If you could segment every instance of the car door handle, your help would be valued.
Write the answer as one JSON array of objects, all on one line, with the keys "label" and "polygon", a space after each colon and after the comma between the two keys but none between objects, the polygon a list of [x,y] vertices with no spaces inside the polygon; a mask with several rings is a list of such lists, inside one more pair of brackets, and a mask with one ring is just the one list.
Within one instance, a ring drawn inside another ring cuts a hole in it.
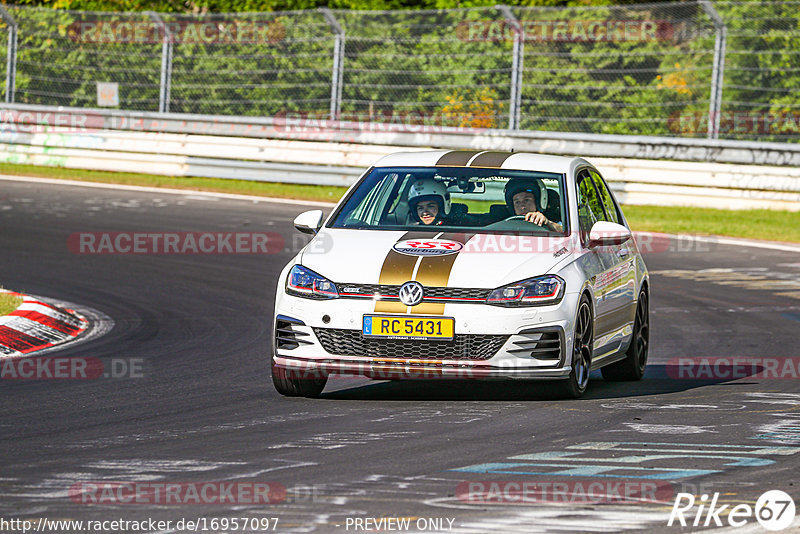
[{"label": "car door handle", "polygon": [[629,256],[630,255],[630,251],[627,249],[620,249],[618,253],[618,256],[621,258],[625,258]]}]

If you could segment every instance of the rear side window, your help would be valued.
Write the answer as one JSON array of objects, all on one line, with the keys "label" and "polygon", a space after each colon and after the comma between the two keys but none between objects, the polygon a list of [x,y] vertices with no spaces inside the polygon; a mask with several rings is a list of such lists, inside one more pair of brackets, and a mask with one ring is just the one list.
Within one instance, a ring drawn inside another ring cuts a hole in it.
[{"label": "rear side window", "polygon": [[610,221],[618,224],[622,224],[622,219],[620,215],[611,193],[602,177],[596,172],[592,170],[590,172],[595,185],[598,191],[607,215]]}]

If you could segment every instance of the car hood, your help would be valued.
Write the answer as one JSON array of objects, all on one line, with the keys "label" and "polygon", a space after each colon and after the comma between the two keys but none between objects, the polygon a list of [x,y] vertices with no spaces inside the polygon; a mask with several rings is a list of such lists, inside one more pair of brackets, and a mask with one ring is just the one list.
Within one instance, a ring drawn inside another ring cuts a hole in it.
[{"label": "car hood", "polygon": [[[337,283],[384,284],[399,284],[411,280],[419,280],[423,285],[434,286],[493,288],[537,275],[552,273],[572,256],[571,251],[576,250],[570,237],[548,237],[463,233],[425,234],[402,231],[378,231],[323,228],[303,251],[300,261],[302,265]],[[461,245],[459,252],[433,256],[419,256],[399,253],[395,249],[395,244],[409,240],[427,241],[435,238],[440,241],[447,241]]]}]

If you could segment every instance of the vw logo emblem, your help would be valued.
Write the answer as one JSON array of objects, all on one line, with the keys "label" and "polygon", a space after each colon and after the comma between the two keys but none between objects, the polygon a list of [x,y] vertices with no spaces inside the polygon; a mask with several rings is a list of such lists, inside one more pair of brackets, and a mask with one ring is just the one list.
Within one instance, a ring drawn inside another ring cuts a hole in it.
[{"label": "vw logo emblem", "polygon": [[401,302],[408,306],[414,306],[420,303],[423,298],[423,287],[419,282],[413,281],[404,283],[401,287],[398,294]]}]

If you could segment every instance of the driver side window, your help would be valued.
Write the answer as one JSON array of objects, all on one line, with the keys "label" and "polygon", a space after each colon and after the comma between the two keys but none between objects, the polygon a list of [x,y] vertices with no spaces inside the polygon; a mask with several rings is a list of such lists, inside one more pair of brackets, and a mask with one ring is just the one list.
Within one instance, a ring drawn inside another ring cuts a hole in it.
[{"label": "driver side window", "polygon": [[621,224],[621,219],[611,194],[601,176],[594,171],[590,171],[595,185],[602,199],[605,210],[609,217],[609,221],[619,224]]},{"label": "driver side window", "polygon": [[578,204],[579,226],[582,241],[584,244],[588,242],[589,233],[595,222],[608,220],[604,211],[601,199],[592,181],[588,171],[584,170],[578,174]]}]

